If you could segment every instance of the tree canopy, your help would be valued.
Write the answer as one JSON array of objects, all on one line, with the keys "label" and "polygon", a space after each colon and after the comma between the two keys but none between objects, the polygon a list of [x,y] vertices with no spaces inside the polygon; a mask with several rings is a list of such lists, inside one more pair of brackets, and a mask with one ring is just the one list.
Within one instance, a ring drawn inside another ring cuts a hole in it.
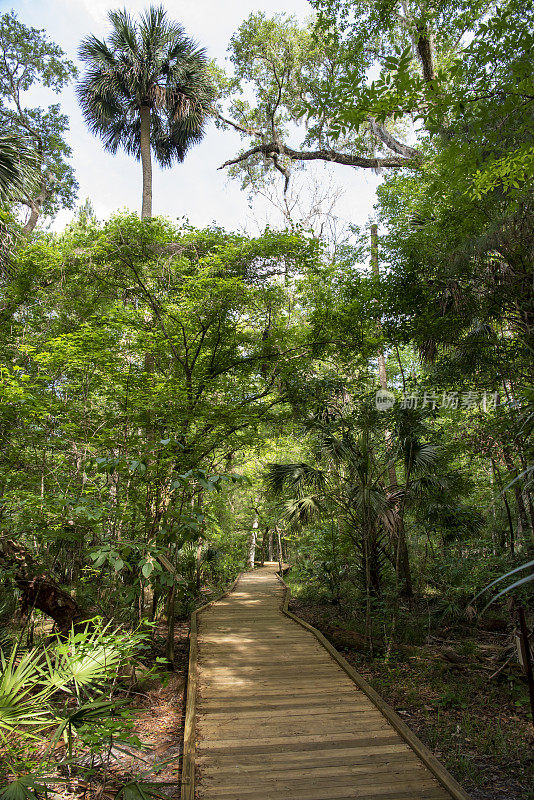
[{"label": "tree canopy", "polygon": [[[84,38],[79,51],[86,70],[77,89],[88,125],[112,154],[121,148],[143,162],[142,214],[120,212],[98,220],[90,197],[61,231],[37,228],[37,219],[73,202],[75,189],[61,108],[26,108],[23,92],[39,85],[58,91],[75,77],[75,68],[43,32],[28,28],[12,12],[0,18],[0,111],[6,127],[0,138],[0,772],[2,800],[39,800],[67,774],[66,800],[107,795],[126,800],[163,796],[162,763],[140,757],[138,696],[149,695],[151,736],[170,728],[161,697],[175,709],[184,682],[189,613],[227,588],[241,571],[269,561],[288,565],[296,612],[319,628],[417,727],[428,746],[439,748],[455,776],[482,798],[510,800],[529,791],[528,643],[533,617],[534,485],[534,302],[532,2],[444,0],[312,0],[314,15],[306,25],[284,14],[251,13],[229,41],[230,71],[217,66],[159,6],[133,19],[126,10],[109,12],[110,35]],[[267,196],[282,212],[283,225],[250,233],[151,216],[151,159],[169,168],[202,140],[209,119],[242,135],[243,149],[222,165],[254,202]],[[329,186],[306,184],[309,161],[379,172],[377,199],[364,226],[351,219],[340,231]],[[20,223],[20,204],[31,207],[31,219]]]},{"label": "tree canopy", "polygon": [[107,41],[89,35],[80,45],[79,54],[87,69],[78,86],[78,95],[85,118],[92,132],[101,137],[105,148],[114,153],[121,147],[143,163],[143,217],[151,216],[152,194],[151,152],[161,166],[170,167],[174,161],[183,161],[188,149],[201,140],[214,96],[214,90],[204,50],[186,36],[182,26],[168,20],[163,6],[151,6],[136,24],[126,10],[109,11],[108,17],[112,30]]},{"label": "tree canopy", "polygon": [[40,85],[48,88],[57,93],[77,75],[75,67],[58,45],[48,39],[44,31],[30,28],[19,21],[15,13],[11,11],[0,17],[0,52],[2,60],[2,68],[0,72],[0,115],[4,133],[22,137],[21,153],[30,146],[35,151],[34,180],[19,187],[19,193],[12,198],[28,207],[30,213],[24,227],[26,235],[33,231],[41,215],[51,216],[61,207],[72,208],[76,196],[77,184],[72,167],[69,162],[71,150],[65,139],[69,119],[61,112],[60,103],[55,103],[46,108],[26,106],[24,94],[31,88]]}]

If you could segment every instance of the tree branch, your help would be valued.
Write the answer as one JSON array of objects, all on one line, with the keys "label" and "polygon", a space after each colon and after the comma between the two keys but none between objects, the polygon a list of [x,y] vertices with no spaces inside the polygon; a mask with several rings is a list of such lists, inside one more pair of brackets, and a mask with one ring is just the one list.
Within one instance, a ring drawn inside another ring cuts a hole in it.
[{"label": "tree branch", "polygon": [[56,179],[51,173],[47,173],[42,179],[42,186],[41,190],[37,196],[33,198],[27,198],[22,201],[24,205],[27,205],[30,210],[30,214],[26,222],[23,227],[23,236],[29,236],[35,228],[43,206],[52,195],[55,189]]},{"label": "tree branch", "polygon": [[435,73],[433,59],[433,50],[431,37],[427,30],[426,25],[420,24],[422,25],[418,25],[418,36],[416,44],[418,54],[421,62],[424,79],[427,83],[435,79]]},{"label": "tree branch", "polygon": [[215,117],[222,122],[232,127],[239,132],[244,133],[248,135],[255,136],[260,136],[262,135],[260,131],[250,128],[246,128],[233,121],[228,119],[224,117],[217,111],[213,112]]},{"label": "tree branch", "polygon": [[355,167],[372,169],[391,168],[403,168],[414,164],[414,158],[391,157],[387,158],[370,158],[341,153],[331,150],[324,149],[313,151],[298,151],[280,143],[271,142],[264,144],[258,144],[236,157],[225,162],[217,169],[223,169],[231,165],[243,162],[255,154],[262,154],[269,158],[279,155],[285,155],[297,161],[307,161],[320,160]]},{"label": "tree branch", "polygon": [[371,130],[377,138],[381,140],[389,149],[398,154],[410,159],[416,158],[419,154],[417,150],[405,144],[400,142],[372,117],[370,117],[369,122]]}]

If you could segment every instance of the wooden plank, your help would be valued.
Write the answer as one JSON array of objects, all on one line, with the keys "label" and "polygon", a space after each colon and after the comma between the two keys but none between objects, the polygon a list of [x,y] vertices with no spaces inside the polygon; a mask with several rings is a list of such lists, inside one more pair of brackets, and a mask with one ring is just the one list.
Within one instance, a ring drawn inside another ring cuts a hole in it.
[{"label": "wooden plank", "polygon": [[[182,800],[195,799],[195,759],[201,771],[198,800],[319,800],[351,798],[367,800],[468,800],[466,793],[456,794],[444,780],[443,772],[438,773],[416,747],[401,728],[392,721],[393,712],[354,671],[320,633],[288,611],[289,592],[270,566],[242,576],[222,601],[212,601],[194,614],[195,668],[193,721],[188,730],[188,747],[184,741],[184,763],[182,777]],[[188,722],[189,687],[185,726]]]},{"label": "wooden plank", "polygon": [[287,737],[231,738],[216,740],[203,740],[202,745],[203,751],[232,752],[242,753],[296,752],[306,750],[334,750],[338,748],[347,748],[370,747],[375,744],[398,744],[400,737],[388,726],[384,724],[383,729],[359,734],[349,734],[345,733],[331,734],[327,737],[322,734],[311,734],[294,736],[288,741]]},{"label": "wooden plank", "polygon": [[368,699],[340,699],[332,695],[336,698],[326,704],[322,697],[306,702],[293,702],[289,699],[279,704],[267,703],[244,704],[238,701],[226,705],[218,705],[207,703],[197,704],[204,714],[209,714],[210,718],[222,719],[239,714],[240,718],[254,718],[265,719],[281,713],[286,716],[300,715],[304,716],[324,713],[325,709],[337,713],[352,710],[359,712],[369,709],[370,705]]},{"label": "wooden plank", "polygon": [[311,700],[324,697],[327,703],[331,697],[342,697],[367,698],[365,694],[354,684],[349,683],[345,686],[340,686],[339,689],[333,689],[331,685],[325,688],[320,688],[310,687],[306,689],[299,690],[294,688],[284,693],[282,691],[264,692],[260,694],[255,690],[248,692],[243,692],[228,694],[217,692],[216,697],[221,703],[232,702],[249,702],[248,698],[256,698],[259,703],[266,702],[271,702],[283,704],[290,702],[295,698],[299,701]]},{"label": "wooden plank", "polygon": [[421,762],[404,743],[388,745],[374,745],[368,748],[341,748],[337,750],[289,752],[284,754],[283,766],[281,764],[279,754],[248,754],[237,755],[211,754],[207,757],[198,752],[197,761],[202,768],[202,774],[207,775],[213,771],[222,773],[237,770],[244,773],[250,773],[277,770],[290,771],[294,769],[310,769],[330,767],[340,764],[346,764],[356,768],[360,767],[367,768],[374,766],[380,768],[384,765],[407,765]]},{"label": "wooden plank", "polygon": [[410,746],[441,784],[455,800],[469,800],[468,796],[462,788],[433,754],[415,735],[396,713],[364,679],[352,667],[319,631],[288,611],[289,595],[289,590],[282,578],[277,575],[278,580],[286,587],[287,592],[282,609],[283,613],[306,629],[310,631],[327,650],[347,674],[365,693],[369,698],[384,715],[394,728]]},{"label": "wooden plank", "polygon": [[289,770],[284,763],[279,768],[267,770],[264,765],[263,770],[258,766],[255,770],[245,769],[235,766],[231,769],[224,769],[211,770],[204,768],[202,772],[204,785],[219,785],[223,782],[245,787],[254,785],[258,782],[257,775],[271,775],[270,780],[275,784],[279,782],[290,782],[293,787],[313,784],[318,785],[318,779],[356,777],[359,786],[371,782],[380,785],[395,785],[396,780],[417,780],[430,774],[426,767],[419,762],[409,764],[386,762],[379,764],[367,761],[365,764],[355,765],[348,759],[326,766],[305,766],[297,764]]},{"label": "wooden plank", "polygon": [[[326,775],[292,774],[282,773],[277,770],[265,774],[265,781],[257,781],[261,785],[268,785],[274,796],[287,789],[293,792],[305,790],[311,787],[329,789],[336,787],[357,786],[358,790],[381,793],[393,793],[411,790],[416,797],[421,788],[432,788],[436,786],[435,778],[421,765],[420,770],[396,771],[391,769],[383,773],[377,771],[357,774],[352,774],[345,768],[328,771]],[[236,774],[229,780],[225,775],[222,782],[215,779],[203,779],[204,794],[210,797],[215,797],[228,793],[228,783],[244,798],[257,796],[258,786],[252,785],[248,777]]]},{"label": "wooden plank", "polygon": [[[252,685],[250,686],[258,685],[262,691],[261,687],[272,685],[275,689],[278,685],[281,691],[285,690],[286,692],[298,691],[314,687],[327,689],[328,687],[332,687],[334,676],[316,678],[312,675],[304,675],[296,677],[292,680],[287,680],[284,684],[280,684],[278,680],[267,675],[259,677],[253,675],[241,678],[230,678],[225,679],[221,677],[217,679],[217,683],[221,685],[225,683],[231,686],[236,686],[239,684]],[[203,681],[208,689],[210,684],[206,681]]]},{"label": "wooden plank", "polygon": [[[383,800],[431,800],[450,800],[450,795],[433,780],[430,785],[420,785],[414,795],[414,789],[410,787],[403,789],[399,788],[383,789],[374,790],[370,787],[359,788],[355,785],[343,787],[309,788],[302,790],[276,791],[276,800]],[[226,793],[219,795],[219,800],[240,800],[243,796],[240,790],[228,789]],[[274,800],[272,791],[256,790],[253,800]],[[207,791],[203,796],[208,800],[211,795]]]},{"label": "wooden plank", "polygon": [[338,711],[333,711],[322,709],[316,710],[314,715],[303,714],[301,710],[297,710],[292,714],[262,714],[246,717],[238,711],[221,714],[206,714],[203,718],[203,727],[215,730],[226,729],[232,719],[240,721],[239,730],[245,733],[257,730],[259,725],[264,732],[278,728],[286,734],[296,728],[302,732],[306,726],[313,729],[327,725],[330,730],[335,726],[335,730],[359,730],[363,724],[368,731],[370,727],[369,722],[380,729],[386,722],[385,718],[377,709],[365,707],[348,710],[344,708]]},{"label": "wooden plank", "polygon": [[[319,718],[314,718],[314,723],[304,734],[299,723],[283,725],[277,729],[265,730],[257,725],[246,728],[240,725],[234,727],[234,731],[228,730],[227,726],[211,726],[202,720],[202,726],[198,729],[203,741],[203,746],[206,750],[213,743],[235,741],[240,741],[247,750],[252,745],[275,740],[282,740],[281,749],[291,749],[293,743],[300,742],[311,736],[319,734],[323,742],[331,740],[332,720],[322,723]],[[374,735],[382,732],[389,733],[389,728],[386,722],[369,721],[365,726],[365,742],[369,742]],[[357,726],[349,722],[338,722],[335,729],[344,737],[351,737],[359,732]],[[264,737],[257,737],[260,729]],[[315,733],[310,733],[312,729]]]}]

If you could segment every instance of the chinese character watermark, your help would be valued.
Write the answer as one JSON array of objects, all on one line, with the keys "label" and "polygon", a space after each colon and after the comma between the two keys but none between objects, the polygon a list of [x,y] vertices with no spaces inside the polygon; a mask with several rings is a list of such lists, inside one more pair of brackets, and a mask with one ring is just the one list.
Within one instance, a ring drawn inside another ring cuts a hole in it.
[{"label": "chinese character watermark", "polygon": [[[426,409],[435,410],[439,409],[468,411],[480,407],[484,413],[495,410],[499,401],[499,392],[495,392],[472,390],[463,392],[453,391],[444,391],[440,393],[425,389],[423,392],[413,391],[402,393],[399,403],[401,409]],[[393,392],[385,389],[381,389],[376,392],[375,399],[376,408],[381,411],[386,411],[392,408],[398,400]]]}]

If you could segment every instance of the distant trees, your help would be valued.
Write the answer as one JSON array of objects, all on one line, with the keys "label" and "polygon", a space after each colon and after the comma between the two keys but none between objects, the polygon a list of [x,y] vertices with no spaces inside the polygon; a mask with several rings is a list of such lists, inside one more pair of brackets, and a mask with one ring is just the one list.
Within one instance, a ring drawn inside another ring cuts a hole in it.
[{"label": "distant trees", "polygon": [[208,60],[203,49],[186,36],[181,25],[168,21],[164,8],[151,6],[136,24],[126,10],[111,10],[108,15],[112,30],[107,41],[90,35],[81,42],[79,54],[87,69],[78,87],[78,96],[86,120],[93,133],[101,137],[107,150],[115,154],[120,147],[141,161],[143,177],[142,219],[152,215],[152,176],[151,153],[162,167],[170,167],[174,160],[181,162],[192,145],[200,141],[204,133],[205,122],[215,96],[215,88],[210,76]]},{"label": "distant trees", "polygon": [[[42,215],[53,215],[61,207],[72,207],[76,196],[77,186],[72,166],[67,162],[72,152],[64,137],[69,123],[57,102],[45,108],[25,106],[24,93],[39,84],[58,93],[76,74],[76,68],[57,44],[48,40],[43,31],[28,27],[19,22],[13,10],[0,17],[0,124],[3,136],[10,137],[9,142],[3,137],[1,157],[3,176],[11,185],[10,200],[27,206],[30,212],[23,229],[25,234],[31,233]],[[31,181],[21,180],[29,162],[28,148],[34,151]],[[15,159],[9,152],[14,150]]]}]

